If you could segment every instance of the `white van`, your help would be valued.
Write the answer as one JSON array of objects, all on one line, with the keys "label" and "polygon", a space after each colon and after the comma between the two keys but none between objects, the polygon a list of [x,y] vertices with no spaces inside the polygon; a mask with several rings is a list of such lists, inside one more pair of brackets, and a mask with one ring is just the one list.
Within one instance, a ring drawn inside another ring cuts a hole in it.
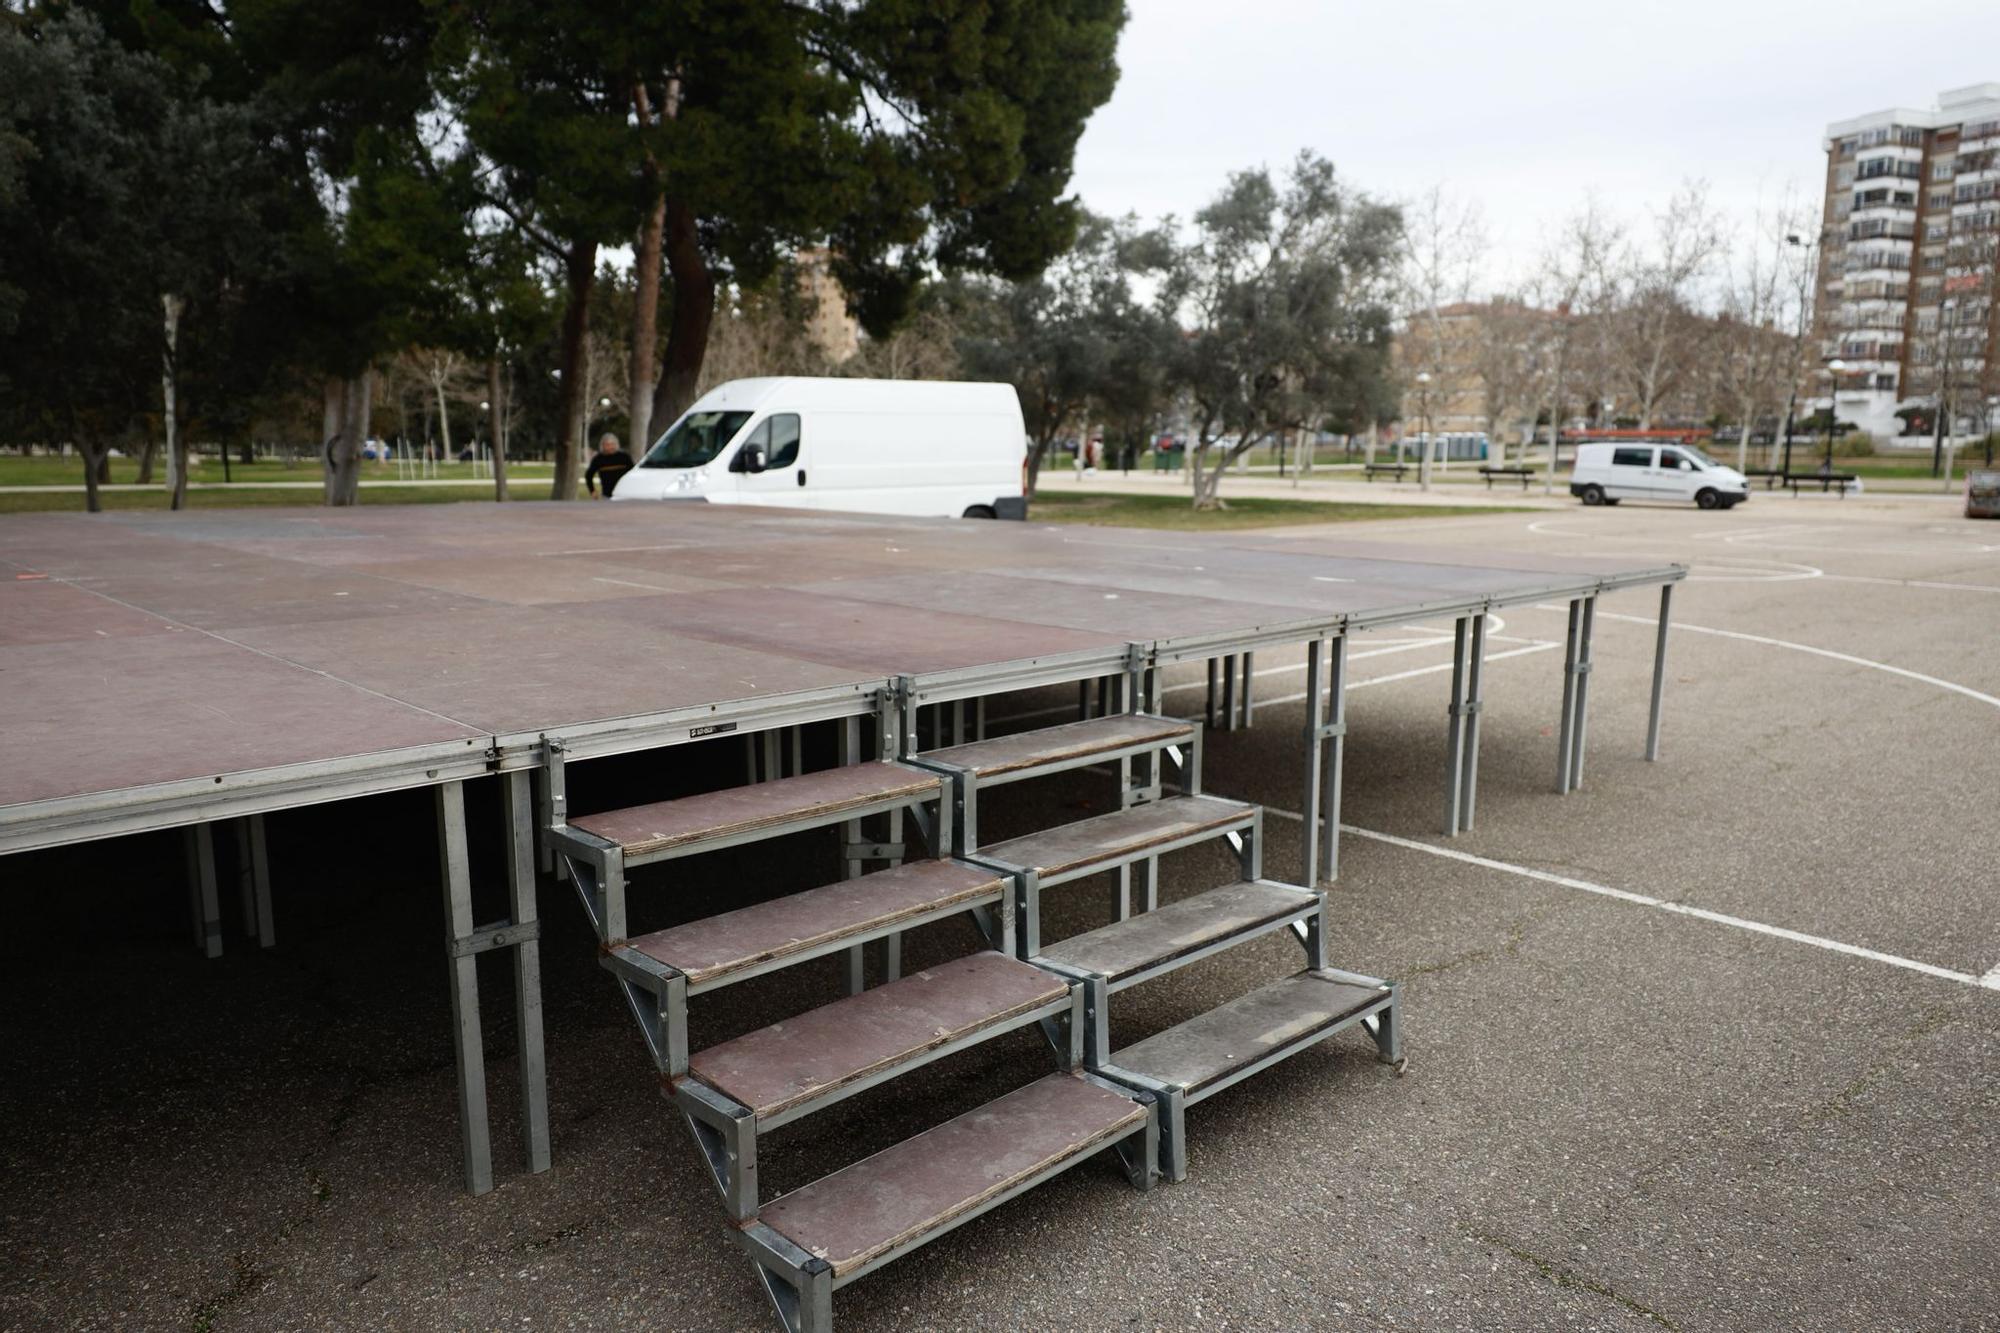
[{"label": "white van", "polygon": [[1689,444],[1630,443],[1583,443],[1578,446],[1569,490],[1586,505],[1615,504],[1624,499],[1682,502],[1692,501],[1703,509],[1729,508],[1749,497],[1746,479],[1735,470],[1718,464]]},{"label": "white van", "polygon": [[783,506],[911,516],[1025,518],[1022,488],[1026,438],[1017,395],[1009,384],[840,378],[783,377],[734,380],[713,388],[667,429],[615,488],[615,501],[690,500],[721,504]]}]

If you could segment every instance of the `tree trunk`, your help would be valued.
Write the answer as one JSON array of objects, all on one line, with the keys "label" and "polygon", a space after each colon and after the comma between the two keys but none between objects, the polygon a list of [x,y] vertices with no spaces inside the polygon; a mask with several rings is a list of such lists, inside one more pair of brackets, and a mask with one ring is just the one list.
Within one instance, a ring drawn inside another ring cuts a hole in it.
[{"label": "tree trunk", "polygon": [[1754,409],[1747,402],[1744,406],[1744,419],[1739,429],[1739,439],[1737,453],[1736,470],[1740,473],[1747,472],[1747,458],[1751,429],[1751,420]]},{"label": "tree trunk", "polygon": [[1042,463],[1051,441],[1050,439],[1038,439],[1031,442],[1025,462],[1024,498],[1032,498],[1036,492]]},{"label": "tree trunk", "polygon": [[101,512],[102,506],[99,488],[102,482],[102,469],[108,461],[108,446],[98,441],[80,439],[78,445],[79,451],[84,463],[86,494],[86,511],[93,513]]},{"label": "tree trunk", "polygon": [[[186,504],[186,470],[179,437],[176,362],[179,322],[185,303],[179,295],[162,295],[164,330],[164,347],[162,365],[163,432],[166,455],[166,487],[169,493],[171,510],[181,510]],[[150,455],[142,472],[141,481],[150,480]]]},{"label": "tree trunk", "polygon": [[635,249],[635,295],[630,352],[630,386],[628,412],[630,443],[635,457],[640,457],[650,444],[654,396],[659,386],[657,311],[660,293],[663,234],[667,204],[663,194],[657,196],[641,227]]},{"label": "tree trunk", "polygon": [[325,411],[326,433],[323,454],[325,503],[330,506],[350,506],[357,503],[361,452],[371,414],[374,371],[366,367],[357,375],[344,380],[329,380],[325,387]]},{"label": "tree trunk", "polygon": [[492,467],[496,502],[505,502],[508,498],[506,447],[504,432],[504,408],[502,400],[502,381],[499,358],[489,358],[487,369],[489,420],[489,451]]},{"label": "tree trunk", "polygon": [[146,485],[152,482],[155,463],[158,452],[158,440],[149,432],[142,445],[136,482],[141,485]]},{"label": "tree trunk", "polygon": [[552,497],[557,500],[575,500],[580,477],[580,415],[588,389],[584,361],[589,319],[588,303],[595,274],[596,243],[589,240],[572,243],[565,261],[568,296],[561,327],[560,362],[561,384]]},{"label": "tree trunk", "polygon": [[664,364],[652,405],[650,420],[663,425],[677,418],[693,402],[699,382],[716,303],[715,281],[701,251],[693,213],[684,203],[669,199],[666,210],[663,247],[667,268],[673,280],[674,302]]},{"label": "tree trunk", "polygon": [[433,383],[437,405],[443,451],[441,461],[449,461],[453,458],[449,429],[448,410],[446,396],[444,390],[444,374],[439,374],[433,379]]}]

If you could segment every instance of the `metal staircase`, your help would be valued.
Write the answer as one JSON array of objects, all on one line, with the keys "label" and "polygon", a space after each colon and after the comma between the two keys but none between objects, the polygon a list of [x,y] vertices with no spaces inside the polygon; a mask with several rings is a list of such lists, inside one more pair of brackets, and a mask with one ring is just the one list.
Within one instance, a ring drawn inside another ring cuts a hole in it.
[{"label": "metal staircase", "polygon": [[[1323,893],[1261,877],[1262,808],[1200,793],[1200,726],[1142,711],[1138,679],[1125,692],[1133,711],[991,740],[900,754],[917,729],[892,684],[878,710],[878,754],[835,768],[692,797],[572,818],[565,811],[561,742],[549,740],[550,847],[566,864],[654,1058],[666,1093],[685,1116],[733,1225],[786,1329],[798,1333],[830,1328],[832,1292],[1108,1147],[1138,1188],[1186,1175],[1185,1107],[1349,1026],[1364,1025],[1388,1061],[1400,1060],[1396,987],[1327,967]],[[759,1136],[949,1055],[1028,1025],[1039,1025],[1054,1049],[1054,1073],[770,1202],[759,1196]],[[839,825],[848,879],[633,938],[626,930],[626,872],[638,866]],[[1232,946],[1289,927],[1304,946],[1306,969],[1141,1042],[1112,1049],[1112,994]],[[799,1015],[696,1052],[688,1047],[690,1000],[810,959],[846,954],[848,995]],[[993,787],[1096,764],[1116,768],[1119,809],[1068,825],[982,847],[978,839],[980,802]],[[1116,871],[1111,923],[1050,945],[1041,940],[1041,893],[1073,880]],[[1221,837],[1236,851],[1240,880],[1164,905],[1159,902],[1159,856]],[[899,969],[901,931],[963,913],[975,923],[986,948],[906,976]],[[886,981],[863,989],[862,948],[881,940]],[[930,855],[908,860],[900,829],[907,814]],[[888,826],[882,841],[864,841],[862,820],[880,817]],[[858,757],[859,723],[843,728],[843,758]],[[1166,764],[1179,766],[1181,792],[1166,794]]]}]

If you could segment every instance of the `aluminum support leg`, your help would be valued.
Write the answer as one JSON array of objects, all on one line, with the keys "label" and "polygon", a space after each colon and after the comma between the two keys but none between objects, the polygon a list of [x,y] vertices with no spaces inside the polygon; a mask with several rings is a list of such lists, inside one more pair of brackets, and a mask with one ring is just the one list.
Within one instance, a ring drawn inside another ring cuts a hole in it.
[{"label": "aluminum support leg", "polygon": [[1254,709],[1253,692],[1254,654],[1246,651],[1241,657],[1240,728],[1246,730],[1251,729]]},{"label": "aluminum support leg", "polygon": [[191,915],[193,919],[196,944],[210,958],[220,957],[224,951],[212,824],[202,823],[193,826],[187,832]]},{"label": "aluminum support leg", "polygon": [[1481,714],[1483,710],[1483,661],[1486,632],[1486,615],[1482,613],[1472,617],[1466,696],[1464,707],[1463,757],[1459,811],[1459,831],[1470,831],[1475,824]]},{"label": "aluminum support leg", "polygon": [[1572,750],[1569,769],[1570,790],[1579,789],[1582,783],[1587,727],[1587,702],[1592,662],[1591,648],[1596,597],[1583,598],[1579,636],[1574,705],[1574,721],[1571,731]]},{"label": "aluminum support leg", "polygon": [[540,971],[532,801],[528,771],[516,771],[502,775],[503,831],[511,920],[521,931],[521,939],[513,948],[516,1001],[516,1030],[526,1171],[535,1173],[549,1169],[551,1158]]},{"label": "aluminum support leg", "polygon": [[489,1192],[493,1186],[490,1137],[475,952],[460,952],[451,945],[475,934],[465,822],[463,782],[451,781],[436,787],[441,873],[445,902],[462,1150],[467,1189],[474,1194]]},{"label": "aluminum support leg", "polygon": [[1658,760],[1667,649],[1671,612],[1671,601],[1674,585],[1668,582],[1662,586],[1659,612],[1655,658],[1652,679],[1649,719],[1645,752],[1645,759],[1651,763]]},{"label": "aluminum support leg", "polygon": [[272,916],[269,867],[265,841],[264,815],[256,814],[236,820],[239,883],[241,896],[244,934],[257,939],[261,948],[271,948],[276,944]]},{"label": "aluminum support leg", "polygon": [[1301,866],[1307,887],[1315,887],[1320,861],[1321,828],[1319,818],[1325,754],[1322,730],[1324,722],[1328,641],[1316,638],[1307,646],[1305,744],[1306,752],[1301,807],[1304,817],[1301,822],[1302,830]]},{"label": "aluminum support leg", "polygon": [[1469,618],[1461,616],[1455,619],[1450,693],[1448,707],[1447,747],[1448,753],[1447,793],[1444,833],[1446,837],[1455,836],[1459,829],[1462,772],[1464,759],[1463,732],[1466,677],[1466,657],[1469,639]]},{"label": "aluminum support leg", "polygon": [[1577,678],[1577,656],[1578,636],[1581,614],[1581,599],[1570,601],[1566,633],[1562,699],[1558,735],[1557,793],[1564,794],[1571,790],[1571,732],[1574,719],[1574,702]]},{"label": "aluminum support leg", "polygon": [[1344,770],[1344,741],[1346,730],[1347,639],[1344,634],[1332,640],[1329,664],[1329,714],[1324,733],[1327,749],[1321,784],[1320,822],[1323,826],[1321,847],[1324,865],[1319,878],[1322,883],[1338,879],[1338,863],[1342,786]]},{"label": "aluminum support leg", "polygon": [[1218,664],[1217,659],[1211,658],[1206,661],[1206,702],[1204,714],[1204,725],[1213,728],[1217,723]]},{"label": "aluminum support leg", "polygon": [[1234,730],[1236,717],[1237,659],[1233,655],[1222,658],[1223,681],[1221,730]]}]

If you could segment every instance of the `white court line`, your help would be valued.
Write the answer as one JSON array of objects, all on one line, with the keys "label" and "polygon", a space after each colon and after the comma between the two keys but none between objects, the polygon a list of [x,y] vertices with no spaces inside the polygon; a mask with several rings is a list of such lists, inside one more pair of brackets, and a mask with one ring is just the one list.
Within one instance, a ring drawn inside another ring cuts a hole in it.
[{"label": "white court line", "polygon": [[[1685,904],[1497,860],[1342,823],[1343,832],[1395,846],[1629,903],[1827,950],[1971,986],[2000,990],[2000,965],[1982,977],[1822,937]],[[1300,820],[1300,815],[1267,807],[1265,813]]]},{"label": "white court line", "polygon": [[[1904,668],[1810,645],[1736,631],[1672,622],[1670,627],[1673,631],[1704,634],[1782,648],[1880,671],[1924,683],[2000,708],[2000,698],[1960,684]],[[1600,611],[1599,617],[1656,627],[1658,618]],[[1534,609],[1551,612],[1566,612],[1568,608],[1539,603]]]}]

